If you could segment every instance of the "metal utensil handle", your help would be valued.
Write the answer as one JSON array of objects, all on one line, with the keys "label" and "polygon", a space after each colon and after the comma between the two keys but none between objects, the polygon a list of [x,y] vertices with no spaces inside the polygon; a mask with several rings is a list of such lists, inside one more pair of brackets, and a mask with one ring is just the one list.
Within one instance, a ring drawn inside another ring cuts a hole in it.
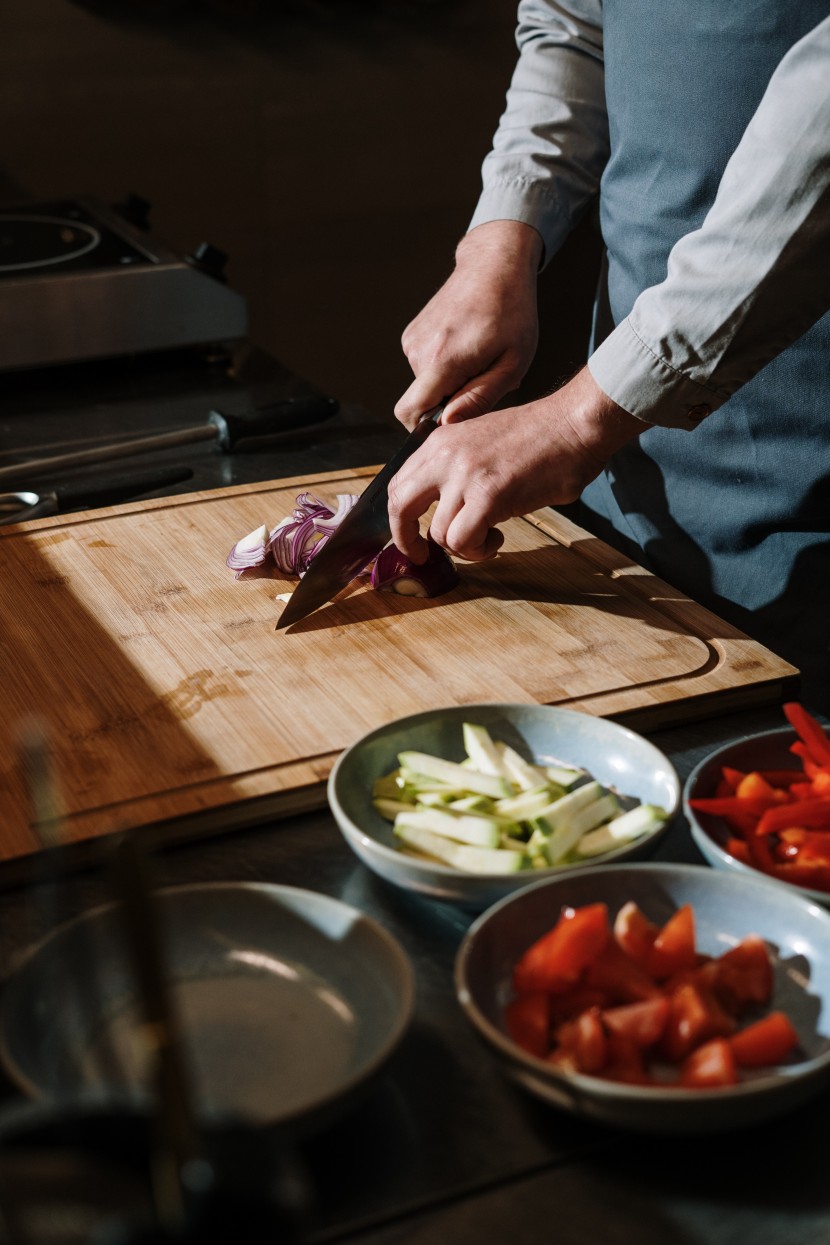
[{"label": "metal utensil handle", "polygon": [[0,468],[0,484],[10,483],[42,473],[51,473],[86,464],[105,462],[159,450],[217,438],[217,429],[209,424],[185,429],[106,446],[23,462]]}]

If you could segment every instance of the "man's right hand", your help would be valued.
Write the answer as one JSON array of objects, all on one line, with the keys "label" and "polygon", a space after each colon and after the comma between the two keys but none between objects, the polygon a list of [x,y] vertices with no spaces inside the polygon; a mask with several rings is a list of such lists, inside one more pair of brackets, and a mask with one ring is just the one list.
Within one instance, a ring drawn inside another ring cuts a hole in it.
[{"label": "man's right hand", "polygon": [[535,228],[517,221],[501,220],[479,225],[462,239],[456,253],[456,266],[449,279],[405,330],[401,344],[416,378],[396,405],[395,416],[410,429],[422,415],[446,400],[443,423],[456,422],[490,411],[503,396],[518,387],[533,359],[538,343],[537,276],[542,254],[542,240]]}]

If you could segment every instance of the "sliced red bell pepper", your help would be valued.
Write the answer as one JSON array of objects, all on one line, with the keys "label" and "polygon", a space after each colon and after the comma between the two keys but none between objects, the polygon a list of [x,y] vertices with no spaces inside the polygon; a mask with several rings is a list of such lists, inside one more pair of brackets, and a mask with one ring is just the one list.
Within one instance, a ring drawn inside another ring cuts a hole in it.
[{"label": "sliced red bell pepper", "polygon": [[811,759],[820,766],[830,765],[830,742],[822,726],[803,706],[796,702],[787,702],[782,706],[786,717],[809,751]]},{"label": "sliced red bell pepper", "polygon": [[738,799],[766,800],[771,802],[786,798],[786,793],[781,792],[775,788],[757,771],[751,771],[745,775],[735,790],[735,794]]},{"label": "sliced red bell pepper", "polygon": [[787,804],[768,808],[761,816],[756,827],[756,835],[761,836],[775,833],[786,828],[799,826],[815,828],[820,827],[830,830],[830,797],[817,797],[809,800],[793,801]]},{"label": "sliced red bell pepper", "polygon": [[697,811],[727,818],[734,815],[743,816],[750,814],[759,817],[771,807],[778,807],[773,799],[756,799],[742,798],[734,795],[718,797],[697,797],[689,800],[690,807]]}]

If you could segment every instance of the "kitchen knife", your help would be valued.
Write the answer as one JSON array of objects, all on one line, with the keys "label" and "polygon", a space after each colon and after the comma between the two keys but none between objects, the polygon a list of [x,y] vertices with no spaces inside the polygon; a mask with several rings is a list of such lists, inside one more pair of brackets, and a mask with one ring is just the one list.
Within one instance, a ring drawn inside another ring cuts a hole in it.
[{"label": "kitchen knife", "polygon": [[205,423],[172,431],[41,459],[34,459],[0,468],[0,484],[8,484],[37,474],[50,473],[81,465],[112,460],[213,439],[224,453],[232,452],[238,442],[251,437],[279,436],[290,431],[316,425],[332,417],[340,409],[337,400],[323,395],[290,398],[237,415],[213,410]]},{"label": "kitchen knife", "polygon": [[171,467],[127,474],[105,476],[92,480],[83,480],[62,485],[50,491],[34,492],[27,491],[0,495],[0,525],[19,523],[37,518],[46,517],[69,511],[119,503],[159,489],[167,488],[193,478],[193,471],[185,467]]},{"label": "kitchen knife", "polygon": [[423,416],[401,447],[373,479],[331,537],[314,557],[288,602],[276,626],[277,631],[301,620],[333,598],[381,551],[391,538],[388,511],[388,485],[404,463],[424,442],[437,425],[444,409],[442,405]]}]

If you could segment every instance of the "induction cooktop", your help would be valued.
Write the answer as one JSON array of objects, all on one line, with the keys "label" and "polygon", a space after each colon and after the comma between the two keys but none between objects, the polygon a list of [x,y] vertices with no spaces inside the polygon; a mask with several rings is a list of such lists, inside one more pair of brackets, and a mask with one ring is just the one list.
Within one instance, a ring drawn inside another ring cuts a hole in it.
[{"label": "induction cooktop", "polygon": [[223,256],[214,248],[203,244],[193,255],[180,256],[154,237],[138,213],[109,208],[88,197],[0,207],[0,371],[204,345],[223,344],[245,339],[249,327],[245,297],[227,285],[222,269]]}]

